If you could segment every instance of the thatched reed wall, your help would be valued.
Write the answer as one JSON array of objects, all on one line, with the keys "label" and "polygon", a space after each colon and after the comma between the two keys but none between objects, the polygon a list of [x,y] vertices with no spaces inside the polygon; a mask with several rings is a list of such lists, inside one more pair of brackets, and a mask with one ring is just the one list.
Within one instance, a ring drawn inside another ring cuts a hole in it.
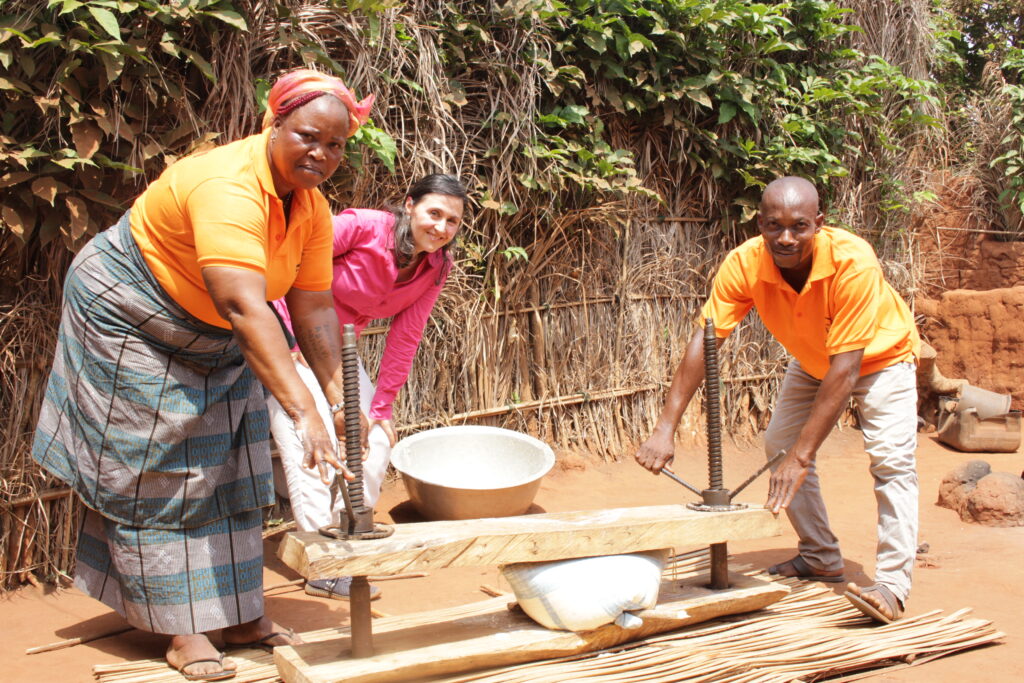
[{"label": "thatched reed wall", "polygon": [[[193,95],[181,116],[193,122],[195,139],[216,130],[224,141],[253,131],[258,115],[250,93],[253,80],[297,64],[312,43],[346,68],[349,81],[359,93],[376,92],[375,122],[397,141],[397,170],[390,175],[378,161],[367,160],[364,169],[343,171],[327,194],[336,205],[381,206],[397,199],[412,180],[432,170],[457,173],[467,180],[477,199],[462,237],[460,261],[427,329],[414,371],[397,404],[396,422],[400,432],[466,422],[494,424],[535,433],[560,450],[576,449],[604,458],[628,458],[635,443],[649,433],[716,266],[727,251],[750,234],[731,217],[721,185],[708,171],[678,162],[692,143],[685,131],[657,129],[609,111],[601,115],[615,146],[632,152],[639,183],[665,198],[662,204],[642,194],[611,195],[587,189],[558,187],[547,204],[543,194],[527,192],[515,179],[522,174],[544,175],[543,162],[520,153],[536,132],[537,105],[546,86],[535,56],[553,48],[521,25],[492,29],[489,53],[463,65],[455,88],[437,45],[446,37],[420,19],[451,10],[449,4],[420,0],[383,12],[375,42],[364,42],[366,18],[339,15],[324,3],[291,1],[288,22],[260,2],[243,3],[250,30],[217,44],[210,58],[218,82],[191,81]],[[2,235],[6,295],[0,317],[3,381],[0,387],[3,480],[0,492],[0,586],[55,576],[72,568],[76,510],[61,484],[38,470],[27,456],[43,383],[52,353],[61,280],[68,254],[57,244],[19,248],[9,233]],[[747,437],[765,426],[786,356],[755,320],[748,320],[723,349],[724,413],[729,431]],[[894,269],[912,289],[913,270],[876,219],[877,195],[860,172],[833,201],[832,213],[846,222],[879,229]],[[362,339],[362,355],[373,368],[384,340],[371,329]],[[700,401],[695,401],[680,431],[682,437],[700,440]],[[517,205],[514,213],[494,209],[504,201]],[[528,259],[520,259],[508,247],[522,247]],[[150,177],[161,169],[147,166]]]}]

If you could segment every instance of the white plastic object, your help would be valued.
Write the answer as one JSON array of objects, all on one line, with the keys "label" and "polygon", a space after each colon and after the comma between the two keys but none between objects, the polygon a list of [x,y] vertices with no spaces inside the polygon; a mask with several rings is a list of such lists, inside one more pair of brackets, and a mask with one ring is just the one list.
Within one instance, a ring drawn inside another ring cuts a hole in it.
[{"label": "white plastic object", "polygon": [[643,621],[629,612],[653,608],[657,603],[662,571],[668,556],[668,549],[647,552],[536,563],[516,563],[502,567],[503,574],[510,585],[521,608],[539,624],[553,630],[582,631],[591,630],[613,622],[624,628],[637,628]]}]

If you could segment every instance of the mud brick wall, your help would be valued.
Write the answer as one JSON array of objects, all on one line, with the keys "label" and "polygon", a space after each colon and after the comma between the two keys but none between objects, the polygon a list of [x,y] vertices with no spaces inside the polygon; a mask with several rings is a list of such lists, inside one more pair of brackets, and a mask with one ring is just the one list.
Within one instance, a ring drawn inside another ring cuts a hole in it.
[{"label": "mud brick wall", "polygon": [[917,299],[917,314],[923,317],[922,335],[938,351],[937,364],[944,375],[951,378],[962,378],[983,389],[1013,395],[1013,409],[1024,409],[1024,286],[985,290],[953,290],[942,293],[937,299]]}]

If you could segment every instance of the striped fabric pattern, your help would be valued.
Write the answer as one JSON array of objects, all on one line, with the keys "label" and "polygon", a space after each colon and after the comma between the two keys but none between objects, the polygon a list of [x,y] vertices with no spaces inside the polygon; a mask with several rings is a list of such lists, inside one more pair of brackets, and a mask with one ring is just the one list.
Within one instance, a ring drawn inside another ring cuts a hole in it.
[{"label": "striped fabric pattern", "polygon": [[118,612],[133,626],[151,632],[176,635],[206,632],[258,619],[264,612],[262,585],[262,515],[257,509],[217,520],[204,526],[180,530],[147,529],[119,524],[87,508],[84,516],[77,547],[76,587]]},{"label": "striped fabric pattern", "polygon": [[273,504],[273,488],[265,391],[246,363],[231,333],[194,319],[161,290],[132,239],[127,212],[115,226],[96,236],[74,259],[66,279],[58,345],[33,444],[33,458],[43,467],[72,486],[86,506],[119,523],[131,527],[172,530],[200,528],[233,515]]}]

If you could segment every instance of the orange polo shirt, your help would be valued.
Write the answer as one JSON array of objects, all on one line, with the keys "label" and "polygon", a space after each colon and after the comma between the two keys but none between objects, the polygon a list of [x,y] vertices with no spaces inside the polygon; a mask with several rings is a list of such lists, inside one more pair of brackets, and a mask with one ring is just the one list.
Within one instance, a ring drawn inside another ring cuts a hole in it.
[{"label": "orange polo shirt", "polygon": [[285,295],[292,287],[311,291],[330,290],[332,275],[331,259],[333,234],[330,208],[319,190],[294,190],[290,220],[286,226],[282,202],[275,193],[267,152],[268,130],[178,161],[163,172],[132,205],[130,220],[132,233],[148,266],[164,290],[191,315],[212,325],[228,329],[229,325],[218,313],[202,279],[201,268],[215,266],[233,267],[262,273],[266,279],[266,300],[273,301]]},{"label": "orange polo shirt", "polygon": [[784,280],[761,235],[750,239],[729,253],[716,276],[711,295],[702,310],[702,318],[712,317],[718,338],[726,338],[752,307],[756,308],[765,326],[810,375],[821,380],[830,367],[830,355],[864,348],[860,376],[868,375],[900,362],[913,362],[920,352],[920,339],[909,307],[885,280],[873,249],[865,240],[843,229],[823,227],[814,239],[812,269],[802,291],[798,293]]}]

